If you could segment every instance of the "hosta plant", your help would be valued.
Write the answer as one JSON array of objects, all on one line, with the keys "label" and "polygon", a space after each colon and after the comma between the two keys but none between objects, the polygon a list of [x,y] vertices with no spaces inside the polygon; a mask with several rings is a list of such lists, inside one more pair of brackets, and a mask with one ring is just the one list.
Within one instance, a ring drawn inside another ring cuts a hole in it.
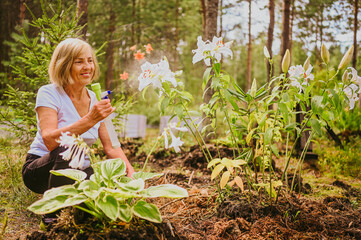
[{"label": "hosta plant", "polygon": [[119,159],[110,159],[92,164],[94,170],[94,174],[90,176],[90,179],[86,179],[86,173],[77,169],[66,169],[51,171],[52,174],[59,176],[64,176],[74,180],[74,184],[57,187],[46,191],[41,199],[32,204],[28,209],[37,214],[45,214],[54,212],[60,209],[72,206],[89,213],[102,220],[109,221],[119,221],[129,222],[135,216],[153,222],[158,223],[162,222],[161,215],[156,205],[147,202],[145,199],[150,198],[164,197],[171,198],[177,198],[188,197],[187,190],[172,184],[166,184],[145,188],[145,181],[152,178],[161,176],[163,174],[143,172],[137,172],[132,175],[132,178],[126,176],[126,167],[123,161]]}]

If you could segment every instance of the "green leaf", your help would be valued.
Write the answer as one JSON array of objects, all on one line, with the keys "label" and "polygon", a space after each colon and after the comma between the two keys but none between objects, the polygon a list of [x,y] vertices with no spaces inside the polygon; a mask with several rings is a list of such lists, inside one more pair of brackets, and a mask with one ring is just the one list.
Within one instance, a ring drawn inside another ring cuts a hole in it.
[{"label": "green leaf", "polygon": [[116,159],[109,159],[98,163],[96,163],[101,165],[101,176],[108,181],[114,178],[116,178],[125,175],[126,171],[126,168],[124,163],[122,159],[118,158]]},{"label": "green leaf", "polygon": [[169,104],[170,98],[166,97],[164,97],[161,102],[161,105],[160,106],[162,114],[164,114],[165,111]]},{"label": "green leaf", "polygon": [[68,196],[74,196],[78,194],[79,192],[75,189],[74,185],[64,185],[59,187],[53,188],[52,188],[48,190],[44,193],[43,198],[44,198],[48,199],[53,198],[57,196],[63,195]]},{"label": "green leaf", "polygon": [[147,189],[146,189],[139,193],[144,196],[151,197],[158,197],[177,198],[188,197],[188,193],[187,190],[176,185],[170,184],[162,184],[164,185],[152,186]]},{"label": "green leaf", "polygon": [[265,144],[269,144],[273,136],[273,129],[271,128],[267,128],[265,133],[264,138]]},{"label": "green leaf", "polygon": [[76,181],[79,182],[83,181],[86,177],[88,175],[84,172],[79,170],[73,169],[62,169],[60,170],[50,170],[50,173],[57,176],[64,176]]},{"label": "green leaf", "polygon": [[216,75],[219,75],[220,73],[221,67],[221,63],[214,63],[213,65],[213,69]]},{"label": "green leaf", "polygon": [[133,180],[130,181],[130,182],[123,184],[124,183],[119,183],[119,186],[125,190],[132,191],[136,192],[141,191],[144,189],[145,184],[143,179],[141,178]]},{"label": "green leaf", "polygon": [[95,199],[97,198],[100,192],[99,193],[100,186],[96,183],[90,180],[86,180],[82,182],[81,182],[78,187],[78,190],[83,190],[83,193],[90,198],[94,200]]},{"label": "green leaf", "polygon": [[117,215],[120,220],[121,218],[121,220],[126,222],[130,222],[130,221],[132,218],[132,211],[129,205],[125,204],[120,204],[118,208],[119,212],[118,210],[118,215]]},{"label": "green leaf", "polygon": [[204,86],[203,91],[208,82],[210,78],[210,74],[212,70],[212,69],[213,68],[210,67],[206,68],[206,69],[203,75],[203,84]]},{"label": "green leaf", "polygon": [[62,196],[58,196],[54,198],[50,199],[46,199],[44,198],[37,201],[28,207],[29,210],[37,214],[45,214],[54,212],[62,208],[63,208],[64,203],[67,199],[68,197],[63,195]]},{"label": "green leaf", "polygon": [[310,119],[311,126],[314,131],[320,136],[322,135],[321,125],[319,121],[320,120],[314,119]]},{"label": "green leaf", "polygon": [[86,196],[82,194],[78,194],[78,195],[68,198],[64,203],[63,207],[66,207],[78,205],[90,199]]},{"label": "green leaf", "polygon": [[250,91],[250,95],[253,97],[251,98],[255,98],[257,91],[257,82],[255,78],[252,83],[252,85]]},{"label": "green leaf", "polygon": [[111,195],[106,194],[102,193],[99,198],[97,202],[96,200],[96,205],[100,208],[105,215],[111,219],[111,220],[116,221],[118,214],[119,209],[118,208],[118,201]]},{"label": "green leaf", "polygon": [[161,223],[162,221],[161,215],[158,208],[154,205],[146,202],[142,200],[141,200],[132,206],[132,213],[140,218],[145,219],[149,221],[157,223]]},{"label": "green leaf", "polygon": [[159,177],[165,174],[161,173],[157,173],[143,172],[134,172],[132,176],[135,179],[143,179],[145,181],[149,179],[151,179],[155,177]]}]

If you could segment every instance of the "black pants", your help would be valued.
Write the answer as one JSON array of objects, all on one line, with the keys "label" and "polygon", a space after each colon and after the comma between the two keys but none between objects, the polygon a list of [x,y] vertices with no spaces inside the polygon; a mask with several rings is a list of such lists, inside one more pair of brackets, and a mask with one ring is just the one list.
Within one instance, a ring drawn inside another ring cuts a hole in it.
[{"label": "black pants", "polygon": [[[73,184],[75,181],[68,178],[67,177],[57,176],[50,174],[49,170],[56,170],[69,168],[69,161],[65,161],[59,154],[67,149],[63,147],[58,147],[46,155],[41,157],[33,154],[27,154],[25,163],[22,169],[22,175],[24,183],[32,192],[43,194],[47,190],[51,188],[69,184]],[[89,167],[83,170],[83,171],[87,173],[87,179],[93,174],[93,168]]]}]

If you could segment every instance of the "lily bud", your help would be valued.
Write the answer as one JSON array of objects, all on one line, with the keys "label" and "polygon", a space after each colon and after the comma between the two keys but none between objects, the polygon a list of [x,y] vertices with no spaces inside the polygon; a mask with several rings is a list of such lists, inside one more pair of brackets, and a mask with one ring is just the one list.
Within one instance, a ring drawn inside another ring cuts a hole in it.
[{"label": "lily bud", "polygon": [[257,92],[257,82],[255,78],[254,79],[252,83],[250,95],[253,97],[255,97]]},{"label": "lily bud", "polygon": [[272,58],[270,56],[270,54],[266,46],[264,46],[264,54],[267,59],[268,59]]},{"label": "lily bud", "polygon": [[287,73],[290,63],[290,53],[288,49],[287,49],[283,58],[282,63],[282,71],[285,73]]},{"label": "lily bud", "polygon": [[345,70],[345,71],[342,77],[342,82],[345,83],[347,82],[348,78],[348,70]]},{"label": "lily bud", "polygon": [[338,67],[338,70],[340,70],[346,67],[350,62],[351,61],[354,49],[354,48],[352,45],[347,52],[346,52],[341,61]]},{"label": "lily bud", "polygon": [[309,69],[310,64],[310,60],[311,56],[309,56],[304,63],[303,67],[304,71],[307,71],[308,67]]},{"label": "lily bud", "polygon": [[326,64],[328,64],[330,59],[330,55],[328,50],[324,43],[322,43],[321,50],[321,57]]}]

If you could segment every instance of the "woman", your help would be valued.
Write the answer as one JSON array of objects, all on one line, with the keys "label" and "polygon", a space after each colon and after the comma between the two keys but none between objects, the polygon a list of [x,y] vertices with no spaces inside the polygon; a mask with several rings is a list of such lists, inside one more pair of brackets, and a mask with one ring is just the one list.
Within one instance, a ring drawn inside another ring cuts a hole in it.
[{"label": "woman", "polygon": [[[50,188],[72,183],[73,181],[64,177],[55,176],[49,173],[50,170],[69,168],[69,161],[65,161],[59,154],[66,150],[64,147],[59,146],[58,140],[62,133],[68,132],[71,134],[80,135],[90,147],[99,137],[102,143],[105,152],[108,158],[121,158],[126,164],[128,176],[131,176],[134,171],[127,158],[121,148],[113,149],[107,130],[102,120],[114,112],[115,108],[111,106],[109,99],[97,101],[95,93],[87,89],[86,85],[90,84],[92,80],[97,78],[99,74],[98,64],[93,50],[90,45],[82,40],[73,38],[69,38],[59,43],[54,52],[51,59],[48,70],[50,79],[52,83],[41,87],[38,92],[36,102],[37,125],[38,129],[36,136],[28,152],[24,166],[22,171],[24,183],[28,188],[37,193],[43,193]],[[88,159],[83,169],[89,177],[93,172]]]}]

